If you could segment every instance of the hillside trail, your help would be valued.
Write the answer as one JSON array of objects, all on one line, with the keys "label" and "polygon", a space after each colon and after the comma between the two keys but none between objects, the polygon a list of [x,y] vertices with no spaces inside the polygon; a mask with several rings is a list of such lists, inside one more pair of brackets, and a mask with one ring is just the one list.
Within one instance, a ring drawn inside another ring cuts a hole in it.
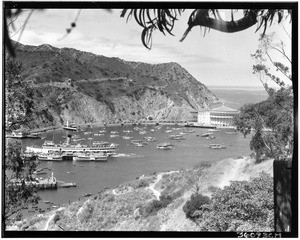
[{"label": "hillside trail", "polygon": [[164,175],[171,174],[176,172],[180,172],[178,171],[171,171],[169,172],[164,172],[157,174],[157,176],[155,182],[148,186],[148,189],[152,191],[152,192],[155,196],[157,200],[161,200],[160,199],[161,192],[157,190],[154,188],[157,183],[161,180]]}]

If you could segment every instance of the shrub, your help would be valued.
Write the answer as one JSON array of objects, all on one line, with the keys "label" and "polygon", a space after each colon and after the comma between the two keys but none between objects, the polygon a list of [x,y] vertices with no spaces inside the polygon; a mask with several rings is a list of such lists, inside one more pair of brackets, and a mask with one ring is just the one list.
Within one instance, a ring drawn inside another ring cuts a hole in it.
[{"label": "shrub", "polygon": [[210,202],[210,198],[201,194],[192,194],[190,200],[189,199],[183,207],[183,211],[185,212],[187,218],[194,220],[194,216],[193,214],[196,210],[200,210],[202,206],[202,205],[207,204]]},{"label": "shrub", "polygon": [[225,186],[224,189],[218,189],[212,196],[210,204],[208,204],[207,208],[198,210],[193,213],[194,218],[200,227],[200,231],[272,231],[274,224],[274,213],[273,209],[274,205],[273,194],[273,181],[271,177],[265,173],[263,173],[257,178],[255,178],[250,181],[233,181],[229,186]]}]

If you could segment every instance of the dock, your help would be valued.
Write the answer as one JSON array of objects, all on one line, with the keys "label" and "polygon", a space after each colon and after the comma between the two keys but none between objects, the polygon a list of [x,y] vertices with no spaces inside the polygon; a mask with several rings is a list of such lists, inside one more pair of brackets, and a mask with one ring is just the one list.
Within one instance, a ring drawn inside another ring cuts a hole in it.
[{"label": "dock", "polygon": [[[53,173],[52,172],[52,176],[48,178],[44,179],[38,179],[30,181],[26,181],[24,182],[26,186],[32,186],[36,187],[40,190],[47,189],[57,189],[57,181],[55,177],[53,177]],[[21,186],[23,183],[20,181],[14,181],[12,185],[15,186]]]}]

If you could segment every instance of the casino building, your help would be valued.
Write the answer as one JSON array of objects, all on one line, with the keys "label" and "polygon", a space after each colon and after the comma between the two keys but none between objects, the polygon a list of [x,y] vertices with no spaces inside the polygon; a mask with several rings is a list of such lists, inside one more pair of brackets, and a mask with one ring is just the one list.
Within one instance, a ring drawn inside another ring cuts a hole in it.
[{"label": "casino building", "polygon": [[223,104],[222,106],[215,108],[209,109],[205,109],[195,112],[191,112],[192,116],[192,121],[195,122],[200,125],[223,126],[230,127],[234,126],[233,120],[234,116],[238,114],[239,112],[238,110],[227,107]]}]

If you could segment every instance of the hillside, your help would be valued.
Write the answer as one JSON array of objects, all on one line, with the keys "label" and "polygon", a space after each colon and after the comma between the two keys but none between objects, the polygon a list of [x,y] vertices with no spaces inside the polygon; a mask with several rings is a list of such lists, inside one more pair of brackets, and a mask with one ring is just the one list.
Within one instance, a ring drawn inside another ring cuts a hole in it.
[{"label": "hillside", "polygon": [[[86,200],[65,205],[43,214],[38,214],[28,219],[25,219],[8,226],[8,230],[21,230],[34,231],[38,230],[73,231],[199,231],[199,225],[195,224],[192,220],[186,217],[183,207],[195,191],[195,186],[199,185],[199,190],[202,194],[211,197],[217,188],[223,188],[230,185],[232,181],[241,181],[240,184],[244,184],[252,178],[256,178],[263,171],[272,176],[272,171],[273,160],[268,160],[261,163],[255,163],[255,160],[248,157],[226,159],[213,163],[203,162],[191,169],[159,173],[147,176],[143,176],[138,179],[120,185],[114,189],[106,189],[95,194]],[[249,223],[243,222],[241,218],[232,231],[238,231],[238,226],[245,227],[244,231],[253,231]],[[233,216],[228,216],[227,224],[231,224],[229,220]],[[255,192],[249,194],[255,196]],[[270,231],[265,229],[262,231]],[[244,193],[238,196],[243,196]]]},{"label": "hillside", "polygon": [[207,88],[177,63],[150,64],[139,62],[131,62],[116,58],[112,58],[68,48],[59,49],[46,44],[38,46],[30,46],[17,44],[17,60],[23,64],[23,72],[21,76],[35,92],[33,97],[37,111],[34,121],[30,123],[30,128],[44,127],[53,125],[60,126],[68,119],[74,120],[76,124],[99,123],[118,123],[126,121],[133,122],[150,117],[155,120],[187,120],[191,118],[190,111],[198,110],[209,105],[217,99]]}]

